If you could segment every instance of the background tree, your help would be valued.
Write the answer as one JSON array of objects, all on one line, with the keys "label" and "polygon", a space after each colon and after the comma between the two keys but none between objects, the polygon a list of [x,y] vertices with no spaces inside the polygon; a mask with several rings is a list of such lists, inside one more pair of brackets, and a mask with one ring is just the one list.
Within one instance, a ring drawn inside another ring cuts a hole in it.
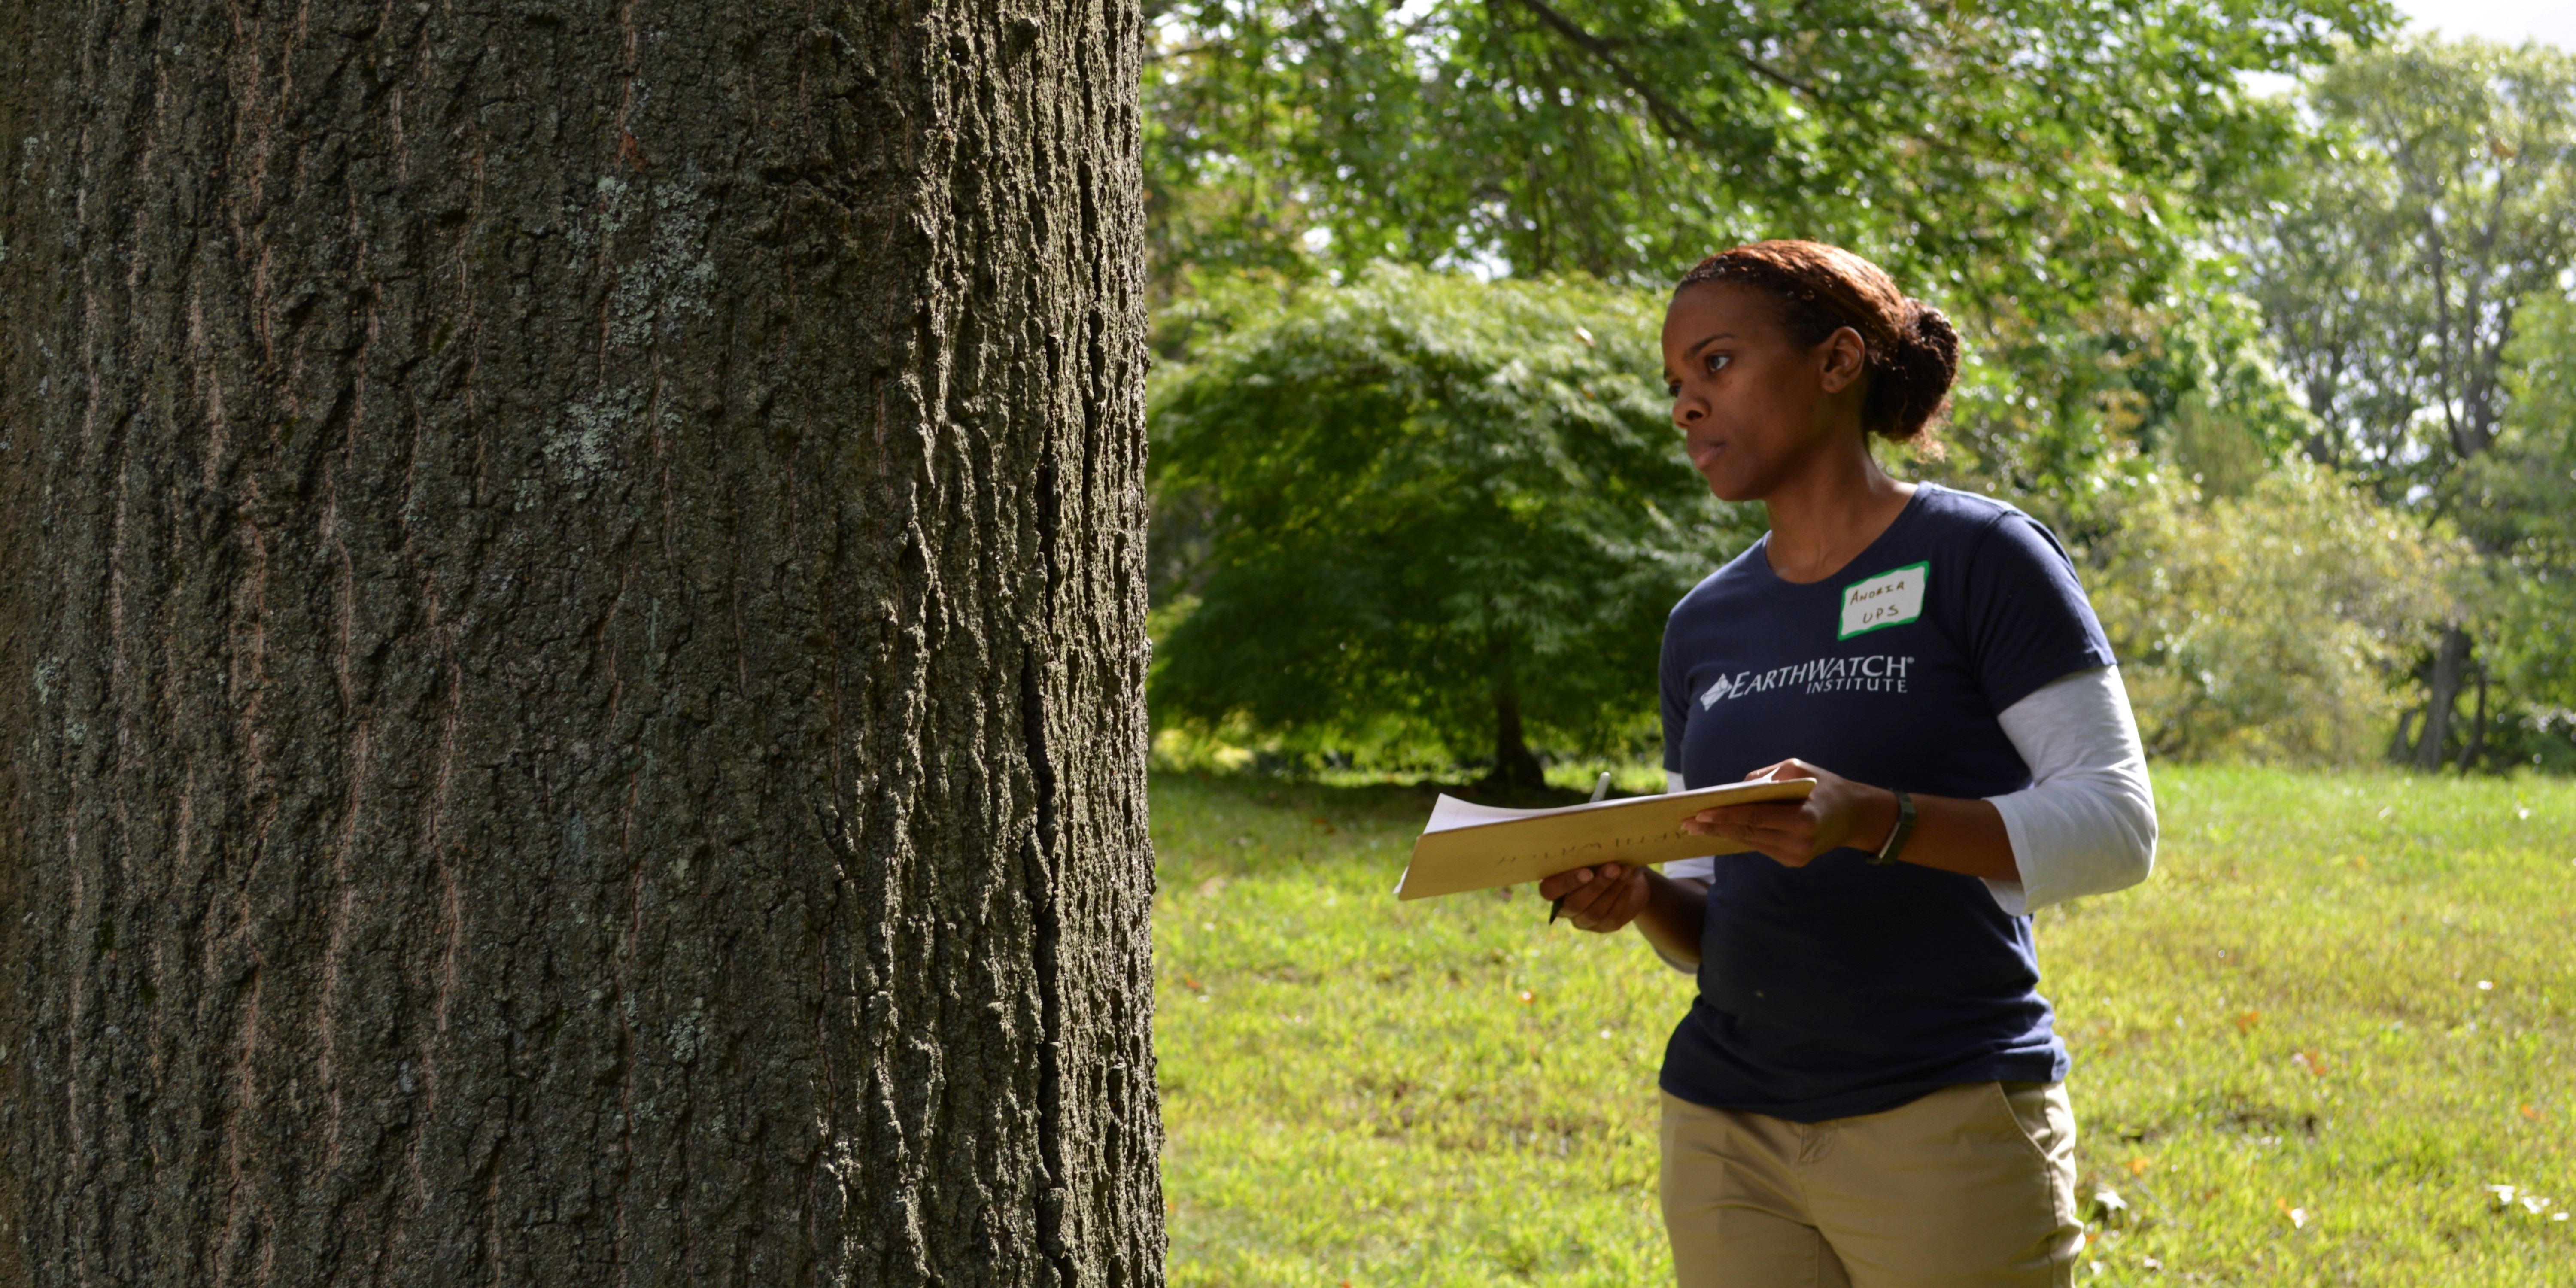
[{"label": "background tree", "polygon": [[[2569,648],[2568,625],[2576,620],[2576,298],[2544,296],[2526,303],[2506,359],[2508,401],[2499,435],[2490,450],[2467,463],[2455,494],[2459,522],[2503,564],[2486,669],[2525,705],[2516,715],[2534,726],[2530,733],[2576,732],[2576,649]],[[2539,738],[2513,748],[2515,759],[2548,762],[2553,751],[2564,758],[2564,742]],[[2576,768],[2562,759],[2554,768]]]},{"label": "background tree", "polygon": [[[2416,388],[2393,350],[2412,345],[2398,314],[2388,262],[2391,247],[2406,244],[2410,230],[2396,226],[2393,174],[2349,139],[2306,139],[2299,165],[2283,175],[2283,192],[2237,228],[2236,249],[2250,271],[2247,286],[2276,342],[2284,376],[2298,390],[2314,420],[2302,450],[2312,462],[2365,471],[2391,454],[2391,434],[2402,434],[2418,405]],[[2340,175],[2337,185],[2321,181],[2325,171]]]},{"label": "background tree", "polygon": [[0,9],[0,569],[0,1263],[0,1284],[1149,1284],[1161,1278],[1144,785],[1143,346],[1134,7],[1113,2],[1018,14],[989,6],[420,6],[317,0],[292,7],[77,2]]},{"label": "background tree", "polygon": [[2185,216],[2208,211],[2295,128],[2284,105],[2242,93],[2236,72],[2289,69],[2330,55],[2335,33],[2369,36],[2389,23],[2388,6],[2366,0],[2086,4],[2055,0],[1923,5],[1876,0],[1417,0],[1179,0],[1161,9],[1162,39],[1147,78],[1153,217],[1167,257],[1192,264],[1275,257],[1280,244],[1312,246],[1345,271],[1381,258],[1426,265],[1488,263],[1530,276],[1571,270],[1664,283],[1711,250],[1765,234],[1833,238],[1882,260],[1903,279],[2050,301],[2153,280],[2174,262]]},{"label": "background tree", "polygon": [[[2285,354],[2322,425],[2316,454],[2370,474],[2387,499],[2452,514],[2462,467],[2493,446],[2508,405],[2506,354],[2526,300],[2563,293],[2564,276],[2576,262],[2576,56],[2541,47],[2425,40],[2351,58],[2322,74],[2310,94],[2331,143],[2312,158],[2301,195],[2256,223],[2251,244],[2263,299]],[[2444,629],[2431,661],[2427,706],[2411,754],[2422,769],[2442,764],[2474,645],[2465,620]],[[2478,751],[2474,734],[2462,762]]]},{"label": "background tree", "polygon": [[1425,736],[1463,758],[1491,749],[1491,786],[1528,789],[1541,781],[1531,742],[1627,751],[1652,710],[1662,620],[1682,593],[1755,535],[1751,515],[1717,503],[1683,457],[1657,377],[1661,297],[1574,282],[1478,282],[1386,267],[1345,288],[1311,286],[1239,325],[1162,383],[1156,398],[1156,487],[1207,496],[1215,516],[1200,564],[1184,573],[1152,682],[1157,719],[1217,726],[1239,719],[1258,733],[1297,733],[1325,745]]}]

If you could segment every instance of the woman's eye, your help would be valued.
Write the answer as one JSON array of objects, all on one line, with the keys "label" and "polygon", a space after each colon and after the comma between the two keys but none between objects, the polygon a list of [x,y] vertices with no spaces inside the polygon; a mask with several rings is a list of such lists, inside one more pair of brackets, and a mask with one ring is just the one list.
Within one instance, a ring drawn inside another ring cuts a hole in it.
[{"label": "woman's eye", "polygon": [[1731,360],[1731,355],[1719,353],[1714,353],[1706,356],[1704,360],[1706,371],[1710,374],[1715,374],[1722,370]]},{"label": "woman's eye", "polygon": [[1681,392],[1681,384],[1677,381],[1667,381],[1667,397],[1678,398]]}]

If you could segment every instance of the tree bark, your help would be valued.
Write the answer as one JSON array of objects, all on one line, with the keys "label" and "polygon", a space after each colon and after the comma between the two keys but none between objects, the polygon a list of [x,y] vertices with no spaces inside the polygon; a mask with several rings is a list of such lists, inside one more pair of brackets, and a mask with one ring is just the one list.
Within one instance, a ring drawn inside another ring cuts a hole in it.
[{"label": "tree bark", "polygon": [[1016,12],[984,4],[584,6],[82,0],[0,13],[0,567],[0,1284],[1150,1284],[1161,1280],[1144,765],[1143,335],[1134,0]]},{"label": "tree bark", "polygon": [[2450,732],[2470,650],[2470,639],[2461,627],[2454,625],[2445,629],[2437,647],[2429,683],[2428,706],[2423,729],[2416,747],[2415,766],[2425,772],[2438,771],[2443,764],[2443,750]]}]

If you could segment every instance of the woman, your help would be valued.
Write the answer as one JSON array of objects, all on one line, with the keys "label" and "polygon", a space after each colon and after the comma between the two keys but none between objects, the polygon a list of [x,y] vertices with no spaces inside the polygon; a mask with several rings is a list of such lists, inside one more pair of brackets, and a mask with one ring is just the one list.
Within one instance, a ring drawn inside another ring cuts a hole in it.
[{"label": "woman", "polygon": [[1661,662],[1666,769],[1674,789],[1763,777],[1814,777],[1808,800],[1707,810],[1685,824],[1732,851],[1658,873],[1615,863],[1553,877],[1539,888],[1585,930],[1609,933],[1633,923],[1669,962],[1698,972],[1698,995],[1670,1041],[1663,1070],[1662,1203],[1681,1285],[2065,1285],[2080,1247],[2065,1050],[2040,994],[2029,910],[2142,881],[2151,866],[2156,823],[2142,754],[2111,652],[2065,552],[2045,528],[2009,505],[1965,492],[1895,481],[1875,463],[1867,437],[1914,440],[1946,406],[1958,345],[1948,321],[1852,253],[1807,242],[1766,242],[1715,255],[1683,277],[1662,336],[1667,380],[1692,461],[1720,498],[1766,504],[1770,533],[1687,595],[1669,617]]}]

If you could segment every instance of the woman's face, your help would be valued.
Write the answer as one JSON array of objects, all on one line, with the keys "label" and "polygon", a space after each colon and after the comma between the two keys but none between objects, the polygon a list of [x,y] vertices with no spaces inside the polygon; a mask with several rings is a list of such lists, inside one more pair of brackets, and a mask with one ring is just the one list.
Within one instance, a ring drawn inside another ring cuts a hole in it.
[{"label": "woman's face", "polygon": [[1662,335],[1664,369],[1675,424],[1684,431],[1690,459],[1718,497],[1732,502],[1761,499],[1820,453],[1835,450],[1847,436],[1857,448],[1859,378],[1865,361],[1865,345],[1846,327],[1815,346],[1798,345],[1778,322],[1774,301],[1755,289],[1728,283],[1699,283],[1680,290],[1669,305]]}]

